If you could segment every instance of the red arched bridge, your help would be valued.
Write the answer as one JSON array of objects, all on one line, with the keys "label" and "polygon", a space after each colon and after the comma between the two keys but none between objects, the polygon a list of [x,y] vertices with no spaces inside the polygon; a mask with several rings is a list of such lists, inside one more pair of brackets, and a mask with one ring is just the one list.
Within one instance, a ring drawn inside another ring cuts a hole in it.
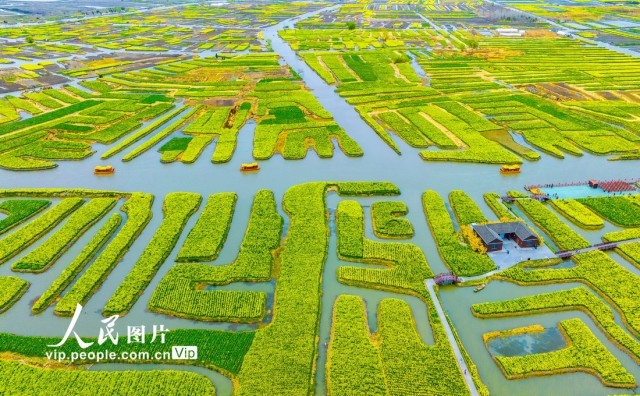
[{"label": "red arched bridge", "polygon": [[434,280],[437,285],[448,285],[455,284],[461,282],[462,282],[462,278],[450,272],[446,273],[441,273],[435,276]]}]

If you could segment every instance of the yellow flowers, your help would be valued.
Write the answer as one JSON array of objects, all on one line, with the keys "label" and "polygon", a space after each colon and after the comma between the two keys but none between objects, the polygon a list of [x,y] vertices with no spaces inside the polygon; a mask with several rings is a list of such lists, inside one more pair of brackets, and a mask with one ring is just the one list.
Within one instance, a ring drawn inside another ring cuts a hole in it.
[{"label": "yellow flowers", "polygon": [[557,351],[519,356],[492,356],[501,367],[506,377],[510,379],[575,371],[580,371],[595,375],[607,386],[626,388],[632,388],[636,387],[635,379],[614,356],[607,349],[581,320],[577,318],[559,321],[559,328],[567,341],[568,347]]},{"label": "yellow flowers", "polygon": [[565,200],[554,200],[550,201],[550,204],[563,215],[571,221],[585,229],[598,229],[604,227],[604,223],[602,219],[582,204],[576,200],[570,199]]},{"label": "yellow flowers", "polygon": [[587,198],[579,199],[578,201],[592,209],[605,218],[614,224],[625,227],[636,227],[640,226],[640,206],[633,203],[629,198],[622,196],[615,196],[611,197]]},{"label": "yellow flowers", "polygon": [[0,383],[0,394],[16,393],[16,389],[20,389],[20,393],[29,394],[52,394],[57,392],[72,393],[80,391],[92,394],[102,393],[106,389],[117,389],[118,393],[127,394],[136,393],[140,388],[140,383],[159,394],[215,394],[214,386],[209,379],[199,374],[179,370],[169,371],[160,370],[154,371],[96,372],[85,370],[78,370],[42,368],[37,365],[29,365],[9,360],[1,360],[0,365],[0,376],[7,379]]},{"label": "yellow flowers", "polygon": [[130,310],[152,279],[173,249],[191,215],[198,210],[201,200],[201,196],[195,193],[175,192],[166,196],[163,207],[164,219],[151,240],[137,261],[133,268],[116,290],[114,294],[108,301],[103,311],[103,316],[124,315]]},{"label": "yellow flowers", "polygon": [[43,69],[43,66],[42,66],[38,64],[24,64],[20,66],[23,69],[29,71],[33,71]]},{"label": "yellow flowers", "polygon": [[[258,322],[265,316],[267,293],[250,291],[204,290],[199,286],[206,285],[225,285],[237,281],[254,282],[264,282],[270,280],[274,258],[273,253],[280,245],[283,220],[277,212],[273,193],[267,190],[260,190],[255,197],[248,226],[236,260],[229,265],[183,264],[176,264],[163,279],[151,298],[149,305],[150,310],[180,317],[206,321]],[[230,226],[236,199],[235,193],[220,193],[211,196],[204,210],[179,253],[178,261],[214,260],[222,247]]]},{"label": "yellow flowers", "polygon": [[121,208],[127,215],[127,220],[121,229],[89,267],[57,304],[54,313],[63,316],[71,316],[75,310],[76,304],[84,304],[95,292],[106,278],[120,261],[128,249],[133,243],[151,219],[151,206],[154,198],[152,194],[134,193]]},{"label": "yellow flowers", "polygon": [[0,276],[0,313],[4,312],[12,306],[27,290],[30,284],[29,282],[19,278],[11,276]]},{"label": "yellow flowers", "polygon": [[70,216],[63,226],[48,239],[28,254],[23,257],[12,265],[13,271],[28,272],[42,272],[47,269],[85,233],[88,229],[105,215],[110,210],[114,207],[116,200],[111,198],[95,198]]},{"label": "yellow flowers", "polygon": [[66,216],[83,204],[83,200],[79,198],[67,198],[40,216],[35,220],[6,237],[0,241],[0,264],[5,262],[32,244],[62,221]]},{"label": "yellow flowers", "polygon": [[392,201],[377,201],[371,207],[371,211],[373,226],[373,230],[375,235],[380,238],[410,238],[414,235],[414,231],[413,227],[408,219],[402,217],[408,213],[408,208],[404,202]]},{"label": "yellow flowers", "polygon": [[460,243],[460,239],[453,226],[451,218],[445,206],[444,200],[434,191],[428,190],[423,194],[422,201],[426,218],[438,247],[438,251],[449,268],[459,275],[468,276],[479,275],[490,271],[495,268],[495,264],[485,255],[474,252],[471,247]]},{"label": "yellow flowers", "polygon": [[469,225],[472,223],[484,223],[488,221],[478,206],[464,191],[458,190],[452,190],[449,195],[449,201],[454,212],[459,225],[462,226]]},{"label": "yellow flowers", "polygon": [[517,199],[516,203],[534,222],[546,232],[561,250],[571,250],[585,248],[591,245],[586,239],[576,232],[563,222],[541,202],[531,199]]},{"label": "yellow flowers", "polygon": [[213,261],[218,255],[226,239],[234,212],[237,199],[237,194],[233,193],[220,193],[210,195],[204,210],[198,219],[196,224],[189,233],[184,243],[177,256],[177,261],[182,262]]}]

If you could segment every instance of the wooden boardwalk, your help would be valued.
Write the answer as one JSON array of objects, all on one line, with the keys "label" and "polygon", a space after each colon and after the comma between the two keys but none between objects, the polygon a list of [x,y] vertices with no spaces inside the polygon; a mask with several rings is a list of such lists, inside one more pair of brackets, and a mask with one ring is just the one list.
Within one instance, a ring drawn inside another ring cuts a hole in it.
[{"label": "wooden boardwalk", "polygon": [[598,250],[605,251],[614,249],[621,244],[628,243],[636,242],[640,242],[640,238],[635,239],[613,242],[607,242],[593,245],[587,248],[568,251],[563,251],[556,253],[556,256],[563,259],[570,258],[574,255],[591,251]]}]

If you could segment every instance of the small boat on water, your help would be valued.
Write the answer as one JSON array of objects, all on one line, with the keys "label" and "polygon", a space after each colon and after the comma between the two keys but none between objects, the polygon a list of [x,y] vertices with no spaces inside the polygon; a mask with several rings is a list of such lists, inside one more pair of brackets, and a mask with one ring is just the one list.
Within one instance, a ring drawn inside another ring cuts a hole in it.
[{"label": "small boat on water", "polygon": [[530,191],[532,194],[537,195],[544,195],[544,193],[538,188],[531,188]]},{"label": "small boat on water", "polygon": [[115,168],[114,167],[110,165],[105,165],[107,166],[96,166],[94,169],[93,173],[97,175],[113,174],[115,172]]},{"label": "small boat on water", "polygon": [[484,283],[479,285],[474,289],[474,292],[478,292],[482,290],[486,287],[486,283],[485,285]]},{"label": "small boat on water", "polygon": [[243,163],[240,168],[240,171],[246,172],[249,171],[258,171],[260,168],[257,162],[252,162],[254,163]]},{"label": "small boat on water", "polygon": [[520,165],[503,165],[500,169],[500,173],[503,174],[516,174],[521,173],[521,169]]}]

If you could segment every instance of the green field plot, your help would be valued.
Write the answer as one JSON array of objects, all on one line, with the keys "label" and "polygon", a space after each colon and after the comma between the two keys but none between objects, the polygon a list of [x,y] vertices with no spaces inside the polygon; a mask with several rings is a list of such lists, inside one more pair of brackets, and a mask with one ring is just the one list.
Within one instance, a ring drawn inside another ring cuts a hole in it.
[{"label": "green field plot", "polygon": [[[318,281],[322,273],[322,263],[327,251],[328,232],[326,226],[324,195],[326,190],[332,184],[311,183],[290,188],[283,199],[284,208],[292,219],[281,256],[280,273],[276,284],[275,313],[272,323],[263,329],[259,330],[238,376],[240,394],[271,392],[281,393],[306,392],[313,372],[313,361],[316,350],[315,334],[318,318],[317,308],[320,301]],[[393,393],[406,389],[429,385],[433,391],[467,393],[460,375],[445,339],[444,332],[436,317],[432,323],[436,345],[424,345],[415,332],[408,306],[393,306],[390,301],[388,309],[386,305],[380,308],[381,359]],[[363,194],[394,194],[396,189],[370,183],[353,186],[337,183],[337,192],[353,196],[355,186]],[[431,303],[420,281],[411,279],[404,271],[396,271],[398,281],[405,285],[421,285],[421,293],[431,310]],[[403,253],[394,254],[394,244],[384,243],[386,254],[380,248],[375,257],[393,258],[404,267]],[[426,378],[438,372],[447,372],[447,381],[436,384]],[[386,284],[377,285],[373,277],[369,287],[389,288]],[[417,248],[411,252],[417,257],[423,254]],[[401,340],[394,336],[401,333],[409,335]],[[274,378],[269,374],[276,370],[281,374]],[[286,365],[287,360],[299,362],[295,365]],[[294,350],[283,345],[297,345]],[[418,351],[423,358],[417,358]],[[390,273],[395,271],[381,270]]]},{"label": "green field plot", "polygon": [[[507,316],[520,316],[553,312],[579,310],[588,314],[604,332],[608,338],[618,345],[623,351],[636,361],[640,361],[640,343],[627,332],[625,328],[616,323],[613,310],[597,296],[584,287],[571,289],[519,298],[513,300],[476,304],[472,306],[472,313],[476,316],[483,318],[491,318]],[[484,338],[491,337],[490,334]]]},{"label": "green field plot", "polygon": [[332,335],[328,353],[327,376],[327,386],[332,394],[342,394],[359,393],[375,395],[387,395],[387,388],[384,377],[382,363],[377,348],[372,339],[366,320],[363,301],[356,296],[340,295],[334,305]]},{"label": "green field plot", "polygon": [[595,212],[609,221],[615,224],[626,227],[636,227],[640,226],[640,206],[636,204],[629,198],[620,196],[615,197],[597,198],[588,198],[577,200],[581,203],[595,211]]},{"label": "green field plot", "polygon": [[[158,145],[162,162],[195,162],[207,146],[213,144],[215,148],[211,160],[214,164],[230,161],[235,151],[240,130],[251,119],[257,122],[253,154],[256,159],[267,159],[277,153],[288,159],[303,159],[309,150],[315,150],[320,157],[331,158],[336,148],[351,156],[362,156],[362,149],[333,119],[288,67],[279,65],[277,54],[266,53],[196,58],[189,60],[166,59],[161,62],[130,70],[115,70],[99,79],[81,82],[90,92],[71,86],[28,93],[19,98],[9,97],[0,104],[0,167],[15,170],[36,170],[54,168],[61,160],[82,160],[94,154],[99,144],[115,144],[100,155],[105,160],[133,146],[121,159],[128,162]],[[19,119],[18,109],[35,114],[33,118]],[[110,65],[116,60],[103,59],[101,64]],[[187,102],[182,107],[176,102]]]},{"label": "green field plot", "polygon": [[0,277],[0,286],[2,286],[0,294],[0,313],[2,313],[9,309],[16,301],[20,299],[27,290],[30,284],[26,281],[20,278],[8,276]]},{"label": "green field plot", "polygon": [[339,268],[337,276],[341,282],[352,285],[400,291],[401,290],[419,292],[425,279],[433,275],[420,251],[415,245],[404,243],[383,243],[367,239],[364,235],[364,214],[361,206],[355,201],[344,201],[339,204],[337,212],[338,249],[339,257],[349,261],[363,262],[382,265],[390,267],[384,269],[347,266]]},{"label": "green field plot", "polygon": [[114,372],[95,372],[84,370],[70,370],[62,368],[46,368],[33,364],[25,364],[14,361],[0,361],[0,376],[7,379],[0,386],[0,392],[5,393],[9,392],[25,394],[34,393],[46,393],[64,390],[71,392],[81,387],[86,392],[99,393],[116,391],[122,393],[132,393],[139,392],[142,387],[153,387],[154,391],[179,395],[187,395],[196,392],[200,394],[210,394],[215,393],[215,389],[210,380],[203,376],[197,374],[178,371],[158,371],[140,372],[130,371],[122,373]]},{"label": "green field plot", "polygon": [[7,215],[4,219],[0,220],[0,234],[5,232],[14,227],[20,224],[49,206],[51,202],[46,200],[10,200],[0,203],[0,211],[1,212]]},{"label": "green field plot", "polygon": [[84,232],[90,228],[93,224],[101,219],[116,203],[116,199],[106,198],[97,198],[92,200],[74,213],[69,218],[65,223],[63,227],[56,232],[45,242],[13,264],[12,268],[14,271],[35,272],[41,272],[47,269],[69,248],[81,237]]},{"label": "green field plot", "polygon": [[237,199],[236,193],[219,193],[209,196],[206,205],[195,226],[192,228],[178,254],[177,261],[182,262],[213,261],[217,257],[225,242],[228,234]]},{"label": "green field plot", "polygon": [[132,96],[131,99],[87,99],[64,106],[21,121],[0,125],[0,166],[11,170],[30,170],[47,169],[57,166],[56,160],[81,160],[91,156],[95,151],[91,148],[92,143],[113,143],[141,126],[143,122],[152,119],[169,110],[173,105],[163,102],[154,102],[146,104],[140,102],[147,96]]},{"label": "green field plot", "polygon": [[0,241],[0,264],[5,262],[26,248],[31,245],[61,222],[71,213],[83,204],[84,201],[80,198],[66,198],[33,221],[13,232],[8,235]]},{"label": "green field plot", "polygon": [[[579,155],[584,151],[599,155],[616,154],[636,151],[638,147],[638,121],[631,116],[636,106],[624,93],[630,88],[629,83],[638,79],[638,62],[628,56],[595,47],[588,47],[578,42],[555,37],[513,39],[477,37],[478,46],[457,54],[445,50],[419,59],[420,64],[430,72],[432,84],[436,88],[442,83],[442,89],[509,130],[522,134],[527,141],[540,150],[559,157],[566,153]],[[469,80],[473,76],[484,81],[502,84],[504,88],[484,89],[484,94],[476,95],[473,85],[458,87],[450,82]],[[517,88],[525,93],[505,90],[505,85]],[[572,62],[576,58],[584,59],[584,62]]]},{"label": "green field plot", "polygon": [[[127,162],[165,140],[169,135],[174,136],[159,148],[162,162],[195,162],[209,144],[215,145],[211,161],[216,164],[230,161],[235,151],[240,131],[247,121],[254,120],[257,124],[254,140],[253,156],[257,159],[267,159],[277,152],[287,159],[303,159],[309,150],[315,150],[320,157],[327,158],[332,157],[334,149],[338,148],[350,156],[359,156],[363,154],[359,145],[341,128],[333,121],[332,117],[289,69],[279,65],[277,56],[272,53],[262,53],[220,58],[204,58],[171,63],[155,68],[163,73],[157,74],[144,71],[117,73],[105,79],[118,90],[141,89],[156,90],[175,98],[183,98],[195,107],[188,113],[174,111],[174,115],[181,114],[180,118],[164,117],[137,131],[103,154],[103,158],[108,158],[161,128],[163,128],[122,158]],[[235,76],[235,81],[222,81],[230,76]],[[182,131],[176,136],[171,134],[179,129]]]},{"label": "green field plot", "polygon": [[53,302],[70,284],[73,280],[85,267],[89,262],[108,241],[111,236],[115,233],[122,221],[122,217],[118,213],[114,213],[100,230],[96,233],[88,244],[84,247],[80,253],[62,272],[59,276],[39,298],[32,306],[32,313],[40,313],[53,303]]},{"label": "green field plot", "polygon": [[[415,325],[409,307],[403,301],[395,299],[385,299],[379,304],[378,319],[379,331],[377,335],[371,336],[364,313],[364,305],[361,299],[355,296],[342,295],[338,297],[334,306],[332,336],[329,348],[329,361],[327,367],[327,384],[331,394],[372,394],[379,395],[400,393],[408,387],[417,387],[434,392],[451,392],[459,394],[467,394],[463,383],[454,375],[447,375],[448,386],[442,388],[433,386],[433,377],[444,372],[436,373],[437,369],[458,371],[454,367],[446,364],[444,360],[438,359],[438,346],[425,346],[415,330]],[[424,359],[428,359],[436,372],[423,370],[418,362]]]},{"label": "green field plot", "polygon": [[167,195],[163,205],[164,218],[149,244],[141,255],[131,271],[108,301],[103,311],[103,316],[111,316],[115,314],[122,315],[127,313],[140,296],[173,249],[191,215],[198,210],[201,200],[201,195],[193,193],[183,193],[175,192]]},{"label": "green field plot", "polygon": [[606,386],[625,388],[632,388],[636,387],[635,379],[606,348],[580,319],[570,319],[559,322],[559,328],[569,347],[556,351],[539,354],[534,354],[522,356],[494,356],[495,360],[507,378],[512,379],[525,378],[531,376],[550,375],[582,371],[597,376]]},{"label": "green field plot", "polygon": [[573,230],[548,208],[539,201],[531,199],[518,199],[515,204],[526,213],[528,217],[544,231],[555,243],[561,250],[574,250],[589,247],[590,243],[579,234]]},{"label": "green field plot", "polygon": [[359,156],[363,154],[359,145],[340,127],[332,120],[330,114],[324,110],[310,93],[297,84],[288,84],[280,82],[258,83],[253,94],[258,98],[257,116],[261,117],[255,130],[253,156],[257,159],[267,159],[277,152],[281,153],[285,159],[301,159],[305,157],[309,148],[315,150],[320,157],[329,158],[333,156],[334,147],[332,139],[336,140],[339,148],[348,156]]},{"label": "green field plot", "polygon": [[[438,44],[431,43],[432,52],[422,51],[418,42],[407,37],[408,31],[394,30],[379,35],[375,29],[343,31],[324,29],[284,30],[281,35],[327,83],[337,85],[339,93],[355,106],[361,116],[389,146],[398,151],[397,146],[387,133],[396,134],[412,147],[422,148],[434,145],[441,149],[420,152],[424,160],[509,163],[519,162],[518,157],[537,161],[541,156],[536,150],[559,157],[565,154],[580,155],[585,152],[597,155],[617,155],[620,159],[635,158],[640,143],[636,101],[626,93],[639,78],[640,63],[628,56],[551,35],[516,40],[498,37],[473,36],[467,32],[459,31],[452,35],[442,32],[429,32]],[[520,134],[535,150],[518,142],[512,134]],[[405,51],[417,60],[418,68],[413,68]],[[388,41],[400,45],[390,52]],[[419,67],[425,72],[423,78],[416,75]],[[431,113],[425,111],[424,106],[431,104]],[[450,7],[441,12],[452,15]],[[578,57],[586,62],[573,62]],[[397,36],[403,39],[388,39]]]},{"label": "green field plot", "polygon": [[624,318],[625,324],[636,334],[640,333],[640,321],[638,305],[636,298],[637,290],[633,285],[638,280],[638,276],[616,262],[604,253],[600,251],[590,251],[592,252],[577,254],[573,259],[576,265],[574,268],[554,269],[544,269],[526,270],[521,266],[514,267],[498,275],[499,278],[513,281],[522,284],[546,283],[581,282],[586,284],[608,301],[612,302]]},{"label": "green field plot", "polygon": [[411,238],[414,234],[414,229],[409,220],[401,217],[408,213],[408,209],[403,202],[383,201],[373,203],[371,210],[371,215],[373,223],[373,231],[376,236],[382,238]]},{"label": "green field plot", "polygon": [[521,159],[507,150],[519,147],[515,152],[531,159],[536,159],[535,154],[514,143],[504,149],[492,136],[505,129],[485,118],[479,113],[446,96],[446,92],[437,89],[424,78],[419,77],[410,63],[412,58],[400,51],[371,50],[356,52],[303,52],[302,57],[317,73],[329,83],[335,83],[341,96],[354,106],[361,116],[392,149],[401,152],[391,135],[395,135],[414,148],[420,149],[432,146],[438,149],[419,152],[423,159],[433,161],[485,162],[492,163],[519,163]]},{"label": "green field plot", "polygon": [[[428,223],[438,247],[438,251],[443,260],[451,270],[457,274],[467,276],[478,275],[488,272],[496,267],[492,260],[485,255],[473,250],[471,246],[463,242],[462,236],[455,231],[453,221],[445,206],[444,200],[434,191],[426,191],[423,195],[422,200],[424,212]],[[456,212],[464,213],[462,206],[458,200],[461,198],[452,198],[458,208]],[[481,214],[475,205],[471,207],[475,217]],[[457,197],[460,193],[455,193],[452,197]],[[468,212],[468,208],[463,209]]]},{"label": "green field plot", "polygon": [[[301,3],[297,4],[263,4],[260,8],[239,4],[224,8],[191,4],[180,7],[158,8],[147,10],[143,13],[116,14],[125,10],[120,8],[112,15],[108,15],[113,9],[104,12],[104,17],[84,19],[72,24],[61,22],[33,25],[28,30],[10,26],[0,29],[0,35],[14,39],[29,39],[6,45],[0,51],[0,56],[27,60],[47,57],[60,58],[97,49],[147,53],[145,58],[122,56],[116,52],[114,56],[67,61],[68,68],[62,73],[74,77],[113,73],[137,64],[148,65],[150,57],[153,63],[162,63],[169,50],[195,51],[208,50],[220,52],[245,51],[251,47],[261,50],[265,47],[260,41],[255,27],[272,24],[318,8],[322,3]],[[50,64],[43,62],[22,65],[25,71],[40,72]],[[73,38],[79,45],[68,43]]]},{"label": "green field plot", "polygon": [[400,48],[404,47],[441,46],[443,41],[447,45],[451,44],[432,29],[407,30],[377,29],[355,29],[351,30],[335,29],[290,29],[281,31],[280,36],[290,44],[295,51],[316,50],[352,50],[356,48],[362,50],[380,48]]},{"label": "green field plot", "polygon": [[127,250],[136,239],[151,219],[151,205],[153,201],[153,195],[138,193],[134,193],[120,209],[127,214],[127,219],[124,225],[82,275],[64,295],[56,305],[54,312],[62,316],[72,316],[77,304],[84,304],[95,292],[117,264],[121,261]]},{"label": "green field plot", "polygon": [[554,200],[549,203],[565,217],[582,228],[589,229],[595,229],[604,227],[604,223],[602,219],[594,213],[587,207],[576,200]]},{"label": "green field plot", "polygon": [[[182,317],[207,321],[253,322],[261,320],[266,312],[266,294],[261,292],[225,290],[206,290],[203,286],[214,285],[224,285],[239,281],[252,282],[264,282],[271,279],[274,257],[273,252],[279,247],[282,229],[282,219],[275,209],[275,202],[271,192],[265,190],[256,194],[250,220],[236,260],[228,265],[186,264],[178,264],[173,267],[160,283],[149,303],[151,311]],[[178,256],[179,261],[212,260],[216,258],[226,238],[231,222],[236,196],[231,193],[211,196],[200,219],[189,235]]]}]

